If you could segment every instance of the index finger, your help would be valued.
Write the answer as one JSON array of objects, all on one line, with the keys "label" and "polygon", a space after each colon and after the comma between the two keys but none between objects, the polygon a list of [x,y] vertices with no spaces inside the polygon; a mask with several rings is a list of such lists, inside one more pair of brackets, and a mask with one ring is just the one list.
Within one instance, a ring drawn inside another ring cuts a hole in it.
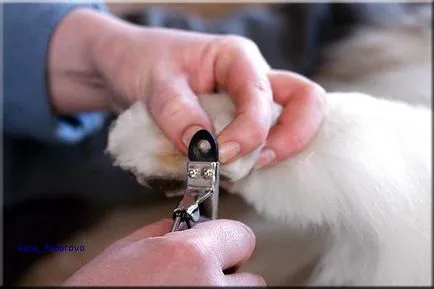
[{"label": "index finger", "polygon": [[243,38],[233,36],[222,39],[218,46],[215,64],[215,77],[219,86],[226,90],[232,98],[236,108],[236,113],[233,121],[222,131],[218,137],[220,148],[220,162],[226,163],[250,152],[264,144],[271,124],[271,113],[272,93],[267,74],[270,69],[256,45],[252,42]]},{"label": "index finger", "polygon": [[220,219],[218,220],[213,220],[198,224],[190,229],[182,232],[168,233],[171,234],[182,234],[182,239],[190,238],[204,251],[211,256],[215,256],[217,259],[223,270],[236,266],[238,266],[248,260],[254,251],[256,241],[254,234],[250,228],[238,221]]}]

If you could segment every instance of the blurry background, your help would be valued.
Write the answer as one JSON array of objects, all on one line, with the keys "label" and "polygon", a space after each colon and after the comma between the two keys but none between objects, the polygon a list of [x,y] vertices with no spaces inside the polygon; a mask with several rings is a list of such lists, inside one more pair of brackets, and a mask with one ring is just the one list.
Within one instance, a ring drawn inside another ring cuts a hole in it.
[{"label": "blurry background", "polygon": [[[214,33],[243,35],[255,41],[272,67],[296,71],[317,81],[330,91],[359,91],[386,98],[396,99],[420,105],[431,105],[432,50],[430,5],[406,2],[387,4],[328,3],[316,4],[182,4],[108,3],[112,12],[125,19],[140,25],[170,27]],[[112,167],[104,152],[107,127],[105,129],[75,146],[46,147],[32,142],[11,146],[12,150],[21,150],[20,159],[13,161],[25,170],[23,175],[5,177],[5,182],[14,193],[5,212],[4,261],[6,284],[37,285],[58,285],[112,242],[145,224],[171,215],[177,199],[168,199],[158,189],[150,191],[138,185],[133,177]],[[259,216],[238,197],[222,193],[220,208],[221,217],[241,220],[253,228],[258,238],[258,246],[254,257],[243,269],[262,274],[269,285],[292,285],[301,283],[307,277],[320,249],[321,241],[320,234],[295,235],[285,226],[268,222]],[[85,245],[85,253],[68,252],[37,255],[19,253],[15,247],[20,244],[46,244]]]}]

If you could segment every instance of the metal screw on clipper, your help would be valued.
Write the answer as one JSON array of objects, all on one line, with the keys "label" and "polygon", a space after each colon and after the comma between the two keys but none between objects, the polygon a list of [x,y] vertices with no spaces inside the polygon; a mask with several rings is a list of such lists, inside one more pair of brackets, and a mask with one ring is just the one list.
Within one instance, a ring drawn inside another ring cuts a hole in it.
[{"label": "metal screw on clipper", "polygon": [[194,178],[198,177],[199,173],[197,169],[189,169],[188,172],[188,176],[192,178]]},{"label": "metal screw on clipper", "polygon": [[195,225],[194,224],[198,222],[201,216],[211,219],[216,219],[218,212],[219,178],[218,145],[214,136],[208,130],[200,130],[193,136],[188,149],[188,156],[189,160],[187,164],[186,173],[186,187],[183,198],[173,212],[173,222],[171,232],[180,230],[182,225],[186,224],[188,229]]}]

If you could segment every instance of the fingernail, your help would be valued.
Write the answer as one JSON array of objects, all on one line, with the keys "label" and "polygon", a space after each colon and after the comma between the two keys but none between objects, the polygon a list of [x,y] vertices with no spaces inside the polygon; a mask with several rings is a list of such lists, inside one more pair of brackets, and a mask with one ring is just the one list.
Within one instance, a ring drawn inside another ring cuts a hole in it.
[{"label": "fingernail", "polygon": [[255,169],[259,169],[267,166],[271,164],[276,158],[276,153],[271,149],[267,149],[263,150],[258,158],[257,163],[256,161]]},{"label": "fingernail", "polygon": [[186,147],[187,148],[188,148],[190,143],[191,139],[196,132],[202,129],[203,129],[203,127],[198,125],[192,125],[185,130],[183,135],[182,136],[182,141]]},{"label": "fingernail", "polygon": [[223,144],[222,144],[219,150],[219,155],[220,162],[225,163],[237,156],[240,153],[241,149],[240,145],[237,142],[231,141]]}]

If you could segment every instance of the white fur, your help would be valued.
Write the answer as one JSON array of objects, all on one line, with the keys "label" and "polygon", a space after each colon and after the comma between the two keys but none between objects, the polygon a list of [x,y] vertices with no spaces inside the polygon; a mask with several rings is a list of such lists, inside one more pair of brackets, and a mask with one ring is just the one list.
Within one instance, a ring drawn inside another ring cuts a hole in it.
[{"label": "white fur", "polygon": [[[328,109],[320,130],[308,147],[300,154],[267,169],[251,170],[258,155],[258,151],[222,168],[222,174],[232,177],[233,184],[229,191],[239,194],[262,214],[291,226],[305,227],[316,226],[328,229],[328,240],[325,252],[309,282],[314,285],[431,285],[431,109],[375,98],[361,93],[329,93],[327,97]],[[170,167],[159,163],[154,155],[176,150],[154,123],[142,104],[138,103],[119,116],[110,133],[107,150],[114,158],[115,164],[145,179],[155,177],[184,179],[185,166]],[[226,95],[207,95],[200,98],[202,106],[211,118],[218,132],[233,119],[234,107]]]}]

